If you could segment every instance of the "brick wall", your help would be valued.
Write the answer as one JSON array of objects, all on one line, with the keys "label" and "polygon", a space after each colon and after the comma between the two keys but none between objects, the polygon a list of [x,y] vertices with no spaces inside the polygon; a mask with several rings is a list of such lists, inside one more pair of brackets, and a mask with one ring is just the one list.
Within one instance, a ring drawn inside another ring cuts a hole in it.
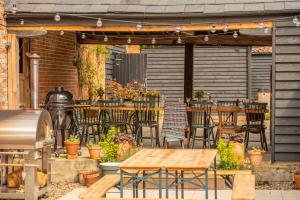
[{"label": "brick wall", "polygon": [[75,33],[65,32],[64,36],[57,32],[52,32],[48,31],[47,35],[31,39],[30,49],[31,53],[36,53],[41,56],[40,63],[40,92],[39,102],[41,103],[48,92],[58,86],[63,86],[67,90],[73,93],[74,98],[78,98],[79,94],[78,79],[76,67],[73,64],[74,58],[76,51],[76,37]]},{"label": "brick wall", "polygon": [[8,103],[8,93],[7,95],[8,88],[8,84],[7,77],[8,73],[7,64],[7,51],[5,46],[7,41],[6,38],[7,32],[5,27],[6,23],[3,16],[4,12],[3,2],[4,1],[0,0],[0,109],[8,108],[7,107]]}]

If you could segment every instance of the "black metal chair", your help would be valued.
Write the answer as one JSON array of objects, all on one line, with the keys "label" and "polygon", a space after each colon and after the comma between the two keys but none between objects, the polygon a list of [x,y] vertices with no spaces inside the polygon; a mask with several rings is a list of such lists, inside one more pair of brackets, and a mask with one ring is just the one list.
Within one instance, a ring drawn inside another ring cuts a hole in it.
[{"label": "black metal chair", "polygon": [[[190,126],[190,128],[192,140],[191,148],[195,148],[194,147],[195,140],[198,140],[203,141],[203,148],[207,148],[206,147],[210,148],[211,146],[210,144],[212,140],[214,145],[215,145],[214,140],[214,135],[213,131],[214,125],[211,119],[212,119],[211,114],[211,110],[213,106],[213,102],[197,102],[192,101],[190,104],[192,118]],[[203,136],[197,136],[197,129],[203,129]]]},{"label": "black metal chair", "polygon": [[249,147],[248,146],[250,133],[256,134],[260,134],[260,138],[261,148],[267,151],[268,149],[266,139],[265,130],[266,128],[264,124],[266,109],[267,111],[267,103],[257,103],[254,102],[250,103],[245,103],[244,106],[245,106],[246,122],[245,129],[246,127],[245,142],[245,148]]},{"label": "black metal chair", "polygon": [[238,98],[237,100],[233,101],[235,100],[231,101],[225,101],[221,100],[217,101],[217,105],[226,106],[239,106],[240,102]]},{"label": "black metal chair", "polygon": [[[151,139],[151,147],[154,147],[153,142],[153,140],[155,137],[156,145],[160,147],[159,134],[159,111],[150,110],[156,107],[158,107],[157,102],[158,101],[133,101],[135,109],[135,113],[136,121],[135,119],[136,133],[136,140],[138,143],[144,139]],[[143,137],[142,131],[143,127],[149,127],[150,129],[150,138],[148,137]],[[155,136],[154,138],[153,131],[153,127],[155,130]]]}]

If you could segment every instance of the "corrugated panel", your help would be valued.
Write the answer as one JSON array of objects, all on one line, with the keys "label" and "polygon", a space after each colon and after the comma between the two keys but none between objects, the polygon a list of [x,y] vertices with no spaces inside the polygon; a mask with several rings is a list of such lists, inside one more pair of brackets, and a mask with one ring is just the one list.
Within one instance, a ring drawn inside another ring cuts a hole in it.
[{"label": "corrugated panel", "polygon": [[251,69],[252,83],[251,87],[252,95],[252,99],[257,99],[257,92],[261,89],[269,91],[271,90],[271,73],[272,59],[272,55],[270,54],[259,54],[257,55],[252,55],[251,62]]},{"label": "corrugated panel", "polygon": [[196,46],[194,50],[194,91],[201,89],[207,92],[211,95],[213,99],[218,100],[226,100],[243,99],[247,98],[247,79],[248,75],[247,64],[247,47],[206,47]]},{"label": "corrugated panel", "polygon": [[157,89],[163,94],[164,94],[168,101],[178,101],[179,98],[183,98],[184,94],[184,48],[181,46],[167,46],[169,47],[164,47],[156,49],[143,49],[142,52],[147,54],[147,69],[146,78],[147,76],[146,84],[148,89]]},{"label": "corrugated panel", "polygon": [[107,83],[110,79],[111,80],[113,74],[113,70],[114,60],[113,54],[121,54],[125,52],[125,51],[123,47],[115,46],[108,46],[108,48],[110,52],[111,55],[109,59],[107,60],[106,65],[106,81]]},{"label": "corrugated panel", "polygon": [[298,28],[289,20],[288,22],[276,22],[275,27],[273,45],[274,49],[273,56],[274,60],[273,62],[275,66],[272,71],[273,97],[273,120],[272,124],[273,132],[273,154],[272,161],[300,161],[300,84],[300,29]]}]

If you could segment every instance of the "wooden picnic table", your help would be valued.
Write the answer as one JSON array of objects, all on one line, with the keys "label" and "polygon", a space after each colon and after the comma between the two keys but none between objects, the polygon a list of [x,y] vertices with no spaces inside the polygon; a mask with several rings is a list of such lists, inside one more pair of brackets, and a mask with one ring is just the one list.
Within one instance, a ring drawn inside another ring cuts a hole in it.
[{"label": "wooden picnic table", "polygon": [[[143,180],[143,188],[145,185],[146,180],[150,175],[159,174],[159,196],[161,199],[162,193],[162,186],[161,188],[162,180],[162,171],[166,172],[166,198],[168,198],[168,190],[170,185],[168,183],[169,176],[175,177],[177,183],[182,185],[186,182],[192,183],[197,186],[204,188],[206,200],[208,197],[208,170],[214,162],[215,192],[215,196],[217,195],[216,192],[217,185],[216,184],[216,161],[217,149],[143,149],[137,153],[121,163],[120,167],[121,181],[120,185],[121,193],[121,197],[123,197],[124,175],[132,176],[132,180]],[[205,180],[202,186],[198,184],[193,183],[194,180],[198,179],[203,176]],[[189,178],[184,177],[184,172],[190,172],[192,171],[195,176]],[[137,185],[134,185],[133,190],[134,197],[139,197],[135,194],[137,194]],[[140,173],[134,173],[132,171],[139,172],[144,171],[140,178]],[[178,185],[176,185],[176,196],[178,196]],[[182,191],[182,199],[184,194],[184,187],[181,187]],[[145,187],[143,189],[143,194],[145,197]],[[149,171],[149,173],[145,173],[145,171]]]}]

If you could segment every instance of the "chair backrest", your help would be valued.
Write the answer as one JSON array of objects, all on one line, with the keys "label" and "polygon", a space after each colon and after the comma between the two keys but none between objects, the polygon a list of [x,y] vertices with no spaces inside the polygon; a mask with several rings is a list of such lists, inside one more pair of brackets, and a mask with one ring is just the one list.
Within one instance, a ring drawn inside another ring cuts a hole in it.
[{"label": "chair backrest", "polygon": [[233,101],[225,101],[221,100],[217,101],[217,105],[224,106],[239,106],[240,101],[239,100],[238,98],[237,100]]},{"label": "chair backrest", "polygon": [[238,106],[230,106],[218,105],[217,107],[219,122],[219,128],[233,127],[237,127],[237,116],[240,109]]},{"label": "chair backrest", "polygon": [[100,118],[101,118],[100,114],[100,110],[97,108],[91,106],[87,106],[77,107],[75,106],[73,109],[73,119],[76,125],[87,124],[95,124],[100,122]]},{"label": "chair backrest", "polygon": [[[97,101],[97,105],[104,107],[103,110],[103,112],[101,114],[102,116],[107,122],[112,123],[126,123],[128,119],[128,111],[120,108],[123,107],[124,107],[124,103],[119,101],[113,100],[110,100],[106,101]],[[108,108],[105,108],[106,107]]]},{"label": "chair backrest", "polygon": [[211,110],[213,106],[213,103],[211,102],[201,102],[191,101],[190,103],[190,107],[192,110],[192,118],[191,125],[194,126],[206,126],[210,125],[211,119]]},{"label": "chair backrest", "polygon": [[75,100],[75,104],[80,105],[87,105],[91,104],[91,100]]},{"label": "chair backrest", "polygon": [[133,101],[135,109],[135,111],[138,123],[139,122],[145,122],[143,123],[152,122],[158,122],[159,118],[159,111],[150,110],[153,108],[158,107],[158,102],[156,101]]},{"label": "chair backrest", "polygon": [[267,108],[267,103],[260,103],[252,102],[250,103],[246,103],[244,104],[245,108],[245,112],[246,116],[247,125],[263,125],[265,119],[265,115]]}]

